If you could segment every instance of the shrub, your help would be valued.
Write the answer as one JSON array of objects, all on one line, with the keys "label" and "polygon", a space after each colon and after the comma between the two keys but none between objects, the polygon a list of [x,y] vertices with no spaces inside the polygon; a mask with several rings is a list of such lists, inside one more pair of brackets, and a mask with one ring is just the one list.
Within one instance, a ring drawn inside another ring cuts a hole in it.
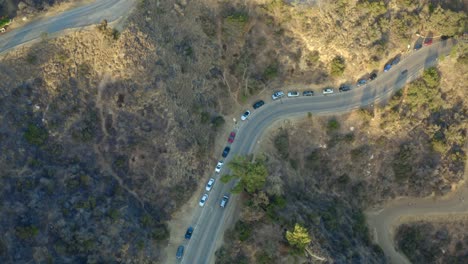
[{"label": "shrub", "polygon": [[440,75],[435,67],[433,67],[426,69],[423,73],[423,77],[422,77],[427,86],[431,88],[434,88],[438,86],[440,81]]},{"label": "shrub", "polygon": [[38,234],[39,230],[38,228],[33,225],[29,225],[31,226],[18,226],[15,228],[16,234],[19,238],[25,240],[34,238]]},{"label": "shrub", "polygon": [[215,128],[218,128],[224,125],[225,123],[225,119],[221,116],[216,116],[211,122]]},{"label": "shrub", "polygon": [[118,210],[114,209],[110,209],[108,212],[108,214],[109,218],[113,221],[111,222],[115,222],[120,216],[120,212]]},{"label": "shrub", "polygon": [[28,143],[38,146],[42,146],[48,138],[48,131],[44,128],[33,124],[29,124],[24,134],[24,137]]},{"label": "shrub", "polygon": [[167,224],[160,224],[153,228],[153,229],[151,233],[152,238],[157,241],[161,241],[166,240],[169,238],[169,231],[166,225]]},{"label": "shrub", "polygon": [[251,225],[247,223],[242,221],[238,221],[235,226],[234,230],[237,235],[238,235],[238,239],[241,241],[245,241],[250,238],[252,230],[252,226]]},{"label": "shrub", "polygon": [[401,182],[402,181],[407,180],[412,174],[412,168],[411,163],[413,162],[412,159],[411,150],[408,145],[401,145],[400,148],[399,152],[396,154],[392,163],[392,167],[395,175],[396,180]]},{"label": "shrub", "polygon": [[335,118],[328,120],[327,129],[330,133],[331,132],[338,130],[340,127],[340,123]]},{"label": "shrub", "polygon": [[242,26],[246,24],[248,22],[249,18],[247,13],[238,11],[240,12],[235,12],[235,13],[226,17],[226,21],[230,23],[242,25]]},{"label": "shrub", "polygon": [[320,59],[320,55],[318,51],[313,51],[309,53],[306,58],[306,63],[307,61],[308,66],[311,66],[317,63]]},{"label": "shrub", "polygon": [[341,76],[343,74],[346,67],[344,58],[340,56],[336,56],[331,62],[331,75],[337,77],[337,76]]},{"label": "shrub", "polygon": [[276,136],[274,140],[274,144],[279,154],[283,159],[287,159],[289,155],[289,138],[288,134],[286,130],[281,130]]},{"label": "shrub", "polygon": [[207,112],[201,112],[200,116],[200,120],[202,124],[207,124],[209,122],[210,118],[210,114]]},{"label": "shrub", "polygon": [[270,65],[264,70],[263,77],[266,80],[270,80],[278,76],[278,66],[277,64],[273,64],[271,65]]}]

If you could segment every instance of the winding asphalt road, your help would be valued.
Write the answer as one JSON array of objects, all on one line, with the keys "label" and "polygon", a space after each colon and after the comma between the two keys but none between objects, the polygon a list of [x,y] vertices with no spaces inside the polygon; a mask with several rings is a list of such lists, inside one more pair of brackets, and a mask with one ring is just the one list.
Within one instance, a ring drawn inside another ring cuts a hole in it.
[{"label": "winding asphalt road", "polygon": [[[325,96],[320,95],[311,97],[287,98],[270,103],[255,111],[247,121],[242,122],[234,129],[238,131],[236,140],[231,147],[231,152],[226,162],[235,155],[245,155],[253,152],[255,147],[265,130],[275,122],[284,119],[304,116],[309,112],[322,115],[346,112],[388,99],[395,92],[409,82],[421,75],[423,69],[435,64],[439,56],[448,54],[453,44],[453,40],[433,44],[409,55],[399,64],[386,73],[382,73],[376,80],[361,88],[354,88],[353,91]],[[64,12],[53,17],[33,21],[22,27],[4,34],[0,35],[0,53],[25,43],[39,38],[43,33],[52,34],[68,29],[77,28],[99,23],[106,18],[110,23],[125,14],[135,5],[136,0],[99,0],[90,4]],[[182,263],[195,264],[214,263],[214,252],[222,239],[225,228],[236,208],[236,199],[232,196],[227,208],[223,209],[218,206],[222,196],[229,193],[235,183],[223,184],[218,181],[209,194],[210,196],[204,208],[195,208],[192,220],[192,225],[195,229],[192,239],[185,243],[186,251]],[[458,201],[468,200],[468,190],[458,194],[457,198],[435,203],[421,200],[418,206],[404,207],[407,201],[401,200],[393,205],[379,211],[367,213],[369,224],[374,231],[375,239],[394,263],[404,263],[408,261],[394,249],[391,235],[392,225],[403,215],[428,214],[431,210],[436,213],[449,213],[466,212],[468,206]],[[409,70],[405,76],[400,73],[403,69]],[[221,174],[230,173],[225,167]],[[176,262],[175,258],[171,259]]]},{"label": "winding asphalt road", "polygon": [[[389,99],[395,91],[399,90],[407,83],[419,77],[424,69],[436,64],[439,56],[449,54],[455,40],[449,40],[436,43],[404,56],[405,58],[388,72],[379,74],[378,78],[363,87],[354,87],[350,92],[337,93],[325,96],[321,95],[320,91],[316,91],[316,96],[309,97],[285,98],[272,102],[268,102],[261,108],[254,110],[247,121],[242,121],[236,129],[237,133],[236,139],[231,148],[231,152],[225,163],[229,162],[234,155],[244,155],[252,153],[265,130],[277,121],[297,117],[305,117],[309,111],[316,115],[326,115],[346,112]],[[188,264],[195,263],[199,264],[214,263],[214,251],[220,244],[227,223],[235,211],[236,199],[232,196],[227,208],[220,208],[219,203],[224,194],[229,194],[235,183],[223,184],[219,181],[219,176],[214,175],[217,181],[210,193],[207,203],[203,208],[199,207],[195,209],[192,219],[192,224],[195,228],[192,238],[188,241],[182,242],[184,238],[180,238],[181,244],[185,244],[185,254],[181,262]],[[228,169],[224,168],[220,175],[229,173]],[[408,70],[407,74],[400,74],[404,69]],[[385,246],[383,250],[387,252]],[[171,258],[169,255],[169,263]]]},{"label": "winding asphalt road", "polygon": [[0,35],[0,53],[1,53],[24,43],[40,38],[42,33],[53,34],[67,29],[78,28],[99,23],[104,19],[111,22],[128,13],[134,5],[137,0],[97,0],[97,1],[59,14],[55,16],[35,20],[21,27]]}]

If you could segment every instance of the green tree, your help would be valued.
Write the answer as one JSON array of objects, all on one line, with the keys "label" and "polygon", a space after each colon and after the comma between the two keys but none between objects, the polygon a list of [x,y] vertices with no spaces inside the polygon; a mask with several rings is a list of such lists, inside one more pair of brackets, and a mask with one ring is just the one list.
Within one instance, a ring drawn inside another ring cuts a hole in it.
[{"label": "green tree", "polygon": [[294,231],[287,231],[286,234],[286,238],[291,245],[301,250],[303,250],[311,241],[311,239],[307,229],[299,224],[296,223],[295,228],[294,226]]},{"label": "green tree", "polygon": [[426,69],[423,74],[423,79],[428,87],[433,88],[437,87],[439,84],[440,80],[440,76],[436,68],[432,67],[427,69]]},{"label": "green tree", "polygon": [[234,187],[233,192],[240,192],[245,189],[248,193],[252,193],[263,188],[266,181],[267,173],[267,169],[265,165],[265,161],[260,159],[252,161],[247,157],[243,156],[236,156],[228,165],[232,173],[231,175],[226,175],[221,178],[222,182],[227,182],[234,178],[240,179],[239,180],[238,184]]},{"label": "green tree", "polygon": [[341,76],[343,73],[346,67],[344,58],[340,56],[336,56],[331,62],[331,75],[334,76]]}]

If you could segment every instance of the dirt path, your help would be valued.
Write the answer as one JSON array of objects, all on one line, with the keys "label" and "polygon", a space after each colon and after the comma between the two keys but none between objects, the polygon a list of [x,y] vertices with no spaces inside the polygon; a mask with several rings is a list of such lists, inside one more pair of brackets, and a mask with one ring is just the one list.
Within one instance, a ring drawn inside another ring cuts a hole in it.
[{"label": "dirt path", "polygon": [[[105,156],[107,149],[106,143],[108,135],[105,125],[105,114],[104,114],[107,109],[104,101],[102,98],[102,94],[105,88],[108,83],[112,82],[110,75],[105,75],[102,80],[98,87],[98,94],[96,100],[96,104],[101,122],[100,126],[104,134],[103,141],[105,146],[97,144],[94,145],[94,150],[97,154],[98,162],[103,170],[107,172],[118,182],[120,186],[134,197],[140,204],[145,211],[145,206],[144,202],[137,193],[124,184],[124,182],[113,170],[111,165]],[[105,148],[103,152],[101,148]]]},{"label": "dirt path", "polygon": [[386,204],[383,208],[366,211],[367,221],[373,236],[374,241],[380,245],[391,263],[401,264],[402,263],[410,263],[404,255],[396,250],[394,238],[396,228],[402,223],[407,222],[414,221],[414,219],[423,220],[430,220],[435,218],[448,217],[450,218],[468,215],[468,188],[467,184],[468,174],[468,166],[465,165],[465,170],[464,179],[459,185],[455,187],[453,192],[443,197],[437,197],[433,196],[422,198],[412,198],[410,197],[398,198]]}]

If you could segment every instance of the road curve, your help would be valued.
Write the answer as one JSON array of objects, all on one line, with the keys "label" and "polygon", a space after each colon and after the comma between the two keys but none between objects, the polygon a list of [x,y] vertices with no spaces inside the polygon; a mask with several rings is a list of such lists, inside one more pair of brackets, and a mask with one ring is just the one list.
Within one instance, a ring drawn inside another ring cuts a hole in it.
[{"label": "road curve", "polygon": [[442,198],[429,197],[423,198],[413,198],[407,197],[393,201],[384,206],[384,209],[370,211],[366,212],[366,218],[373,236],[374,241],[378,243],[384,251],[390,263],[401,264],[410,263],[406,257],[395,249],[394,236],[396,227],[401,223],[413,217],[422,218],[429,218],[442,215],[451,216],[464,215],[468,214],[468,189],[464,185],[459,191],[446,197]]},{"label": "road curve", "polygon": [[94,2],[71,10],[66,11],[55,16],[35,20],[21,27],[1,35],[0,36],[0,53],[4,52],[21,44],[40,38],[42,33],[53,34],[66,29],[78,28],[98,23],[105,19],[110,22],[119,18],[131,10],[137,0],[98,0]]},{"label": "road curve", "polygon": [[[277,121],[289,118],[305,116],[309,112],[320,115],[342,113],[388,99],[396,91],[401,88],[407,83],[419,77],[424,69],[436,64],[439,57],[448,54],[455,43],[454,39],[436,43],[430,46],[409,54],[397,65],[392,68],[389,72],[381,73],[379,77],[364,87],[355,88],[349,92],[339,93],[326,96],[319,95],[310,97],[286,98],[268,103],[259,109],[253,111],[249,119],[238,124],[236,140],[231,147],[231,152],[226,160],[227,163],[234,155],[245,155],[253,152],[255,147],[265,130]],[[225,224],[235,211],[236,201],[233,196],[226,209],[219,208],[219,201],[223,195],[229,193],[235,183],[223,184],[218,180],[209,194],[209,198],[204,208],[195,208],[191,223],[195,228],[192,238],[188,241],[183,242],[183,237],[179,240],[186,246],[185,255],[180,263],[195,263],[199,264],[214,263],[214,253],[224,232]],[[175,256],[168,256],[168,263],[176,263]],[[405,76],[400,73],[405,69],[409,70]],[[221,174],[229,173],[226,167]]]}]

